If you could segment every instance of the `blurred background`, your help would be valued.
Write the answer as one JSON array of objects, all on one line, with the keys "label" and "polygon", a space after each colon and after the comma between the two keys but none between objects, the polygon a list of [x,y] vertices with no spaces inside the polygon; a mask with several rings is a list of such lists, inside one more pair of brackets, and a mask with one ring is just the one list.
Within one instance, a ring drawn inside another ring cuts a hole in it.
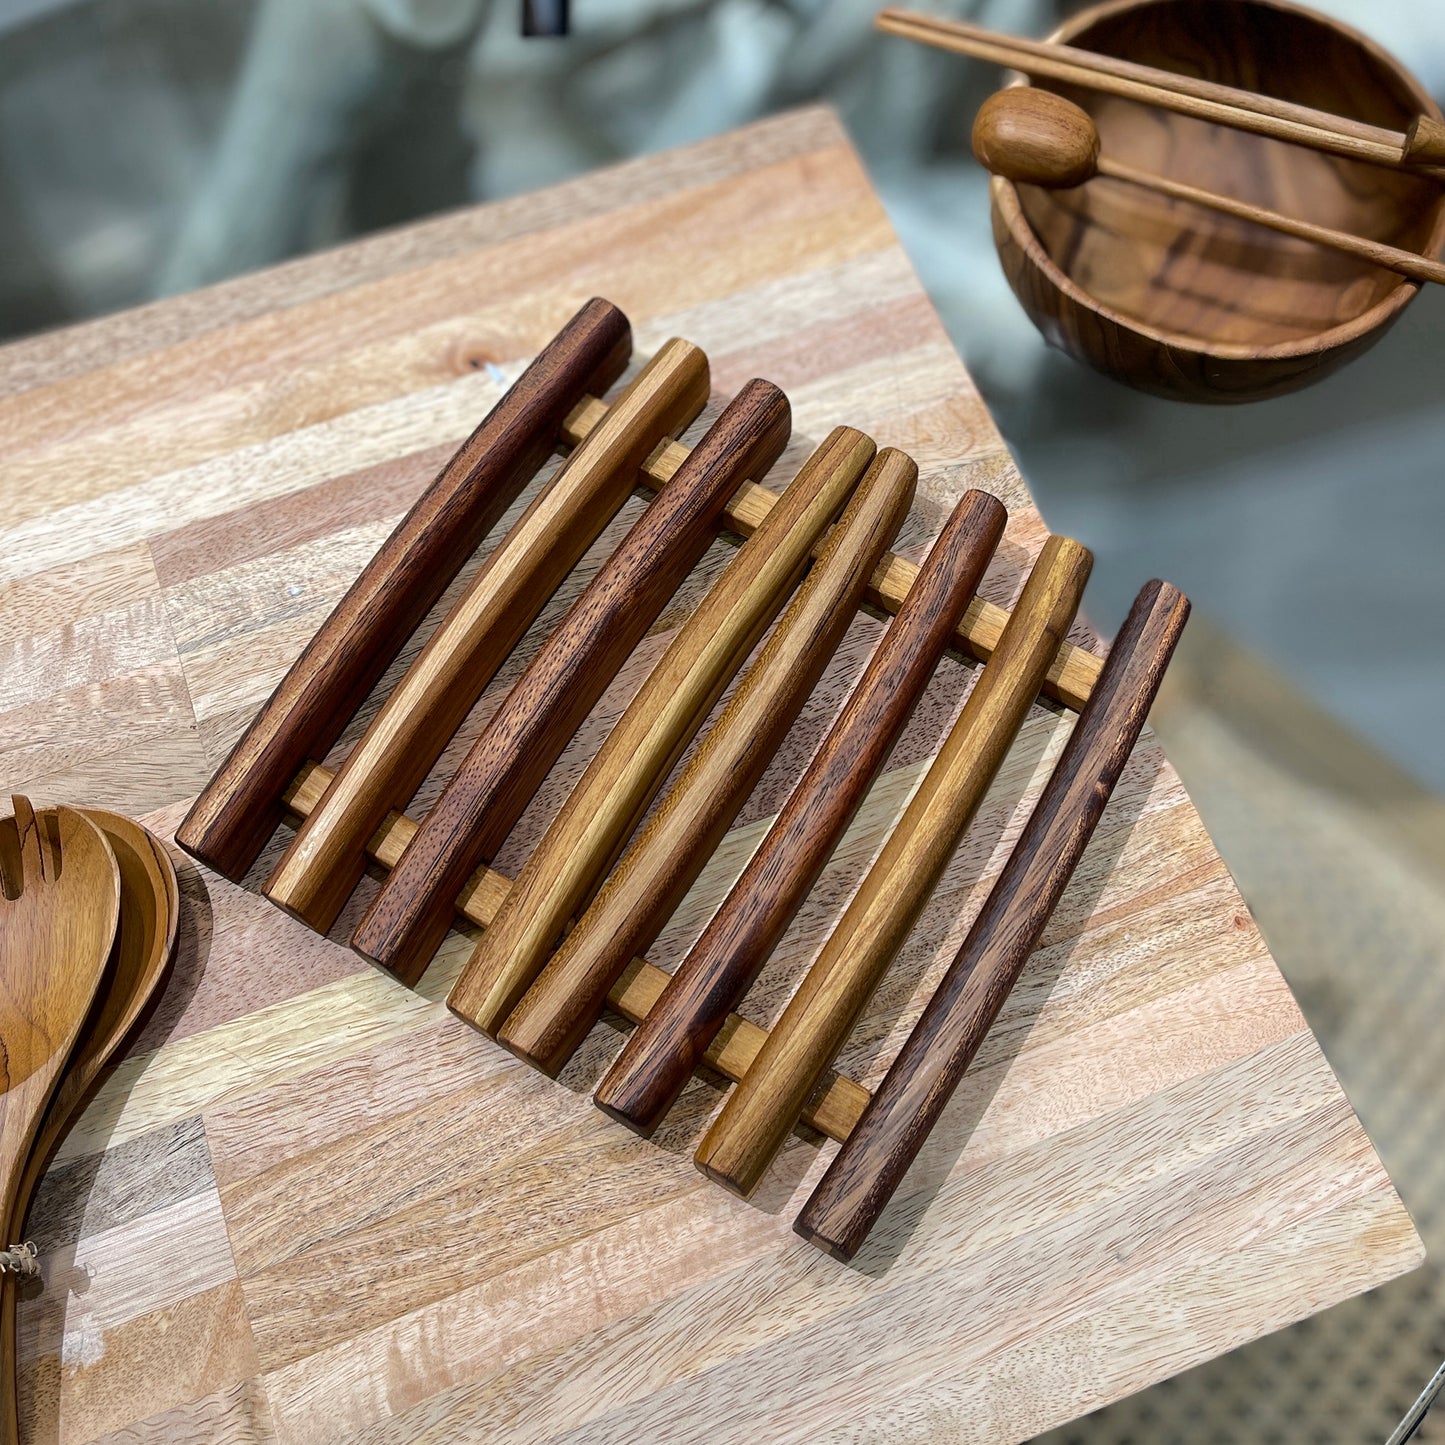
[{"label": "blurred background", "polygon": [[[574,0],[566,38],[524,38],[515,0],[0,0],[0,340],[213,283],[384,226],[533,188],[626,157],[686,143],[790,106],[823,99],[839,111],[923,280],[1014,450],[1051,527],[1083,539],[1099,557],[1087,610],[1110,633],[1141,578],[1161,574],[1190,592],[1198,610],[1155,723],[1427,1241],[1433,1263],[1413,1276],[1055,1433],[1051,1441],[1383,1441],[1445,1353],[1445,1073],[1435,1023],[1445,1012],[1445,495],[1445,411],[1436,368],[1445,327],[1445,293],[1428,287],[1377,349],[1329,381],[1290,398],[1226,410],[1142,397],[1048,350],[1006,288],[992,248],[985,181],[966,147],[974,110],[1000,81],[995,69],[875,35],[869,0]],[[1436,0],[1317,0],[1316,7],[1367,30],[1445,97],[1445,7]],[[1056,0],[933,0],[923,8],[1037,36],[1078,6]]]}]

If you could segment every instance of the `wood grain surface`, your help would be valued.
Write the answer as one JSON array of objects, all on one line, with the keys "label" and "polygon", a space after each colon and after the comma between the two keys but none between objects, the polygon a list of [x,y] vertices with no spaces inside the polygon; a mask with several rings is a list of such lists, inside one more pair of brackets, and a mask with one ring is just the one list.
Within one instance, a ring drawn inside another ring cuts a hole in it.
[{"label": "wood grain surface", "polygon": [[782,608],[805,570],[814,546],[845,505],[877,451],[870,438],[841,426],[814,452],[690,617],[642,686],[522,868],[460,976],[452,997],[470,1023],[493,1036],[556,948],[565,929],[593,893],[727,685]]},{"label": "wood grain surface", "polygon": [[391,808],[403,809],[529,626],[631,493],[640,466],[659,444],[691,423],[706,405],[709,390],[706,357],[688,341],[671,338],[626,387],[604,420],[573,453],[488,557],[348,755],[322,801],[293,840],[267,881],[267,896],[319,931],[329,931],[364,871],[364,845]]},{"label": "wood grain surface", "polygon": [[549,455],[557,426],[583,394],[611,384],[625,367],[632,349],[627,317],[608,301],[593,297],[534,360],[456,452],[367,565],[297,659],[191,809],[176,836],[180,845],[201,861],[236,880],[252,865],[281,818],[280,795],[305,760],[325,753],[456,572]]},{"label": "wood grain surface", "polygon": [[695,1161],[711,1180],[746,1197],[752,1193],[799,1116],[804,1103],[838,1053],[914,925],[1014,743],[1058,640],[1073,621],[1093,561],[1089,552],[1075,541],[1054,535],[1042,547],[994,657],[986,664],[957,720],[896,827],[736,1091],[732,1092],[698,1148]]},{"label": "wood grain surface", "polygon": [[[524,1060],[554,1076],[566,1064],[601,1012],[609,990],[634,956],[650,947],[712,855],[799,714],[853,619],[868,580],[907,516],[914,494],[918,468],[908,456],[887,448],[869,466],[817,560],[735,692],[657,810],[602,885],[600,891],[496,1033],[499,1041]],[[470,1020],[466,993],[454,991],[448,1006]]]},{"label": "wood grain surface", "polygon": [[[489,872],[463,898],[470,934],[454,934],[416,992],[364,964],[345,943],[375,884],[365,877],[328,939],[294,922],[260,894],[289,834],[281,830],[239,885],[183,856],[176,973],[148,1027],[65,1139],[30,1211],[45,1287],[19,1303],[21,1419],[29,1440],[233,1442],[903,1440],[1002,1445],[1031,1435],[1402,1273],[1421,1257],[1411,1224],[1155,737],[1146,729],[1035,953],[856,1266],[827,1259],[790,1228],[833,1150],[796,1134],[750,1204],[702,1180],[690,1156],[718,1101],[717,1081],[695,1080],[648,1143],[601,1115],[589,1097],[620,1039],[602,1023],[553,1083],[447,1013],[445,995],[506,885]],[[1048,532],[833,117],[816,109],[0,351],[0,784],[36,799],[111,807],[140,818],[163,840],[378,546],[501,393],[589,295],[610,296],[633,320],[639,357],[679,334],[707,350],[718,404],[755,374],[775,380],[793,401],[795,439],[765,483],[776,490],[836,424],[852,425],[919,461],[918,498],[894,552],[911,569],[970,486],[999,496],[1010,516],[973,617],[1012,605]],[[965,936],[1075,718],[1037,703],[960,849],[837,1063],[873,1087]],[[729,1058],[775,1018],[895,823],[962,704],[977,669],[949,655],[806,903],[709,1058]],[[611,1006],[635,1021],[725,896],[850,692],[884,625],[860,613],[732,829],[641,965],[614,986]],[[593,710],[494,864],[514,874],[734,545],[718,541]],[[549,629],[642,510],[629,500],[479,702],[411,806],[423,812]],[[326,761],[333,769],[428,635],[423,629]],[[1080,620],[1069,655],[1094,677],[1100,638]],[[837,1086],[834,1138],[856,1120],[867,1095]],[[372,840],[395,863],[403,822],[393,816]]]},{"label": "wood grain surface", "polygon": [[476,867],[492,860],[572,736],[712,540],[728,496],[749,477],[766,472],[786,446],[791,429],[787,397],[770,382],[751,379],[716,420],[669,483],[663,487],[543,645],[472,746],[352,935],[352,947],[410,984],[418,981],[451,924],[454,899]]},{"label": "wood grain surface", "polygon": [[962,498],[928,553],[906,603],[879,643],[842,711],[729,895],[673,975],[659,1003],[632,1036],[593,1097],[606,1113],[649,1137],[685,1087],[724,1022],[756,978],[818,878],[914,710],[1002,535],[1007,514],[996,498],[971,490]]},{"label": "wood grain surface", "polygon": [[1142,589],[1114,643],[1094,696],[1081,716],[1015,846],[960,949],[867,1108],[796,1221],[797,1232],[839,1259],[851,1260],[898,1187],[1019,978],[1094,831],[1145,722],[1189,612],[1188,600],[1168,584],[1152,581]]}]

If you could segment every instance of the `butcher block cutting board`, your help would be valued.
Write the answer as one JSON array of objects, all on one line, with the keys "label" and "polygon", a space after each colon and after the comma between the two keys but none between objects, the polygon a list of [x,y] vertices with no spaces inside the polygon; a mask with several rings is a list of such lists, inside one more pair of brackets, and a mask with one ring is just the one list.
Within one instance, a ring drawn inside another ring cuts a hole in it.
[{"label": "butcher block cutting board", "polygon": [[[469,944],[455,933],[417,992],[370,968],[343,945],[376,884],[366,881],[328,941],[259,896],[289,829],[238,887],[176,855],[185,893],[177,974],[155,1018],[66,1141],[30,1217],[45,1283],[20,1316],[22,1419],[31,1440],[366,1441],[1017,1441],[1397,1275],[1420,1260],[1417,1235],[1174,772],[1147,731],[1043,942],[949,1110],[864,1251],[847,1267],[797,1239],[790,1222],[834,1150],[798,1133],[751,1205],[705,1183],[690,1155],[720,1096],[698,1079],[651,1144],[604,1118],[589,1093],[621,1040],[606,1023],[553,1083],[447,1014],[442,1002]],[[253,712],[411,500],[529,358],[588,295],[608,296],[632,316],[640,358],[673,333],[703,345],[713,363],[714,405],[755,374],[791,395],[796,434],[775,483],[839,422],[916,456],[923,478],[901,551],[919,557],[953,499],[971,485],[1001,496],[1011,517],[984,594],[1009,605],[1047,532],[833,116],[815,109],[502,204],[478,208],[159,305],[0,350],[0,781],[35,798],[125,808],[167,838]],[[1075,716],[1040,702],[937,895],[840,1062],[875,1083],[962,938]],[[771,1023],[939,744],[975,672],[950,658],[819,886],[745,1008]],[[651,957],[671,967],[725,891],[835,713],[883,624],[861,613],[797,727]],[[721,538],[591,717],[497,863],[512,872],[733,544]],[[422,791],[422,811],[525,659],[643,504],[634,499],[554,601]]]}]

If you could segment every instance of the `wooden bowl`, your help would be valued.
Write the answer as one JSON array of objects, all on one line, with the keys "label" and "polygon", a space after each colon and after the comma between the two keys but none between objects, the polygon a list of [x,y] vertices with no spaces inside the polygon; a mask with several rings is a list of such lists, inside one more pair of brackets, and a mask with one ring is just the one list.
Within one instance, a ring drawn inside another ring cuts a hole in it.
[{"label": "wooden bowl", "polygon": [[[1183,401],[1242,402],[1280,395],[1320,380],[1373,345],[1415,296],[1420,284],[1357,259],[1102,177],[1071,191],[1051,191],[992,180],[993,230],[1005,273],[1028,314],[1051,344],[1138,389]],[[1344,25],[1280,0],[1109,0],[1073,17],[1050,38],[1140,62],[1243,87],[1399,130],[1417,113],[1442,114],[1420,84],[1382,49]],[[1445,242],[1445,187],[1440,182],[1324,154],[1061,84],[1039,82],[1083,106],[1096,119],[1105,156],[1294,215],[1431,255]]]}]

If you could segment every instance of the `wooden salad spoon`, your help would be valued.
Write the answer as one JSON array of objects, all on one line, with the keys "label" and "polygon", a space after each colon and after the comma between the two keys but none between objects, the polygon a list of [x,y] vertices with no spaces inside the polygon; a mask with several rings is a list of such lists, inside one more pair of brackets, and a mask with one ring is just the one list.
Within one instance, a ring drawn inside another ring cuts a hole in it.
[{"label": "wooden salad spoon", "polygon": [[[0,906],[0,1117],[0,1213],[7,1244],[18,1216],[17,1204],[42,1119],[95,998],[116,934],[120,900],[120,874],[114,853],[99,827],[74,808],[57,809],[55,835],[43,827],[27,797],[12,797],[18,850],[0,858],[5,887]],[[15,1362],[13,1349],[0,1358],[0,1394],[12,1422],[15,1393]]]},{"label": "wooden salad spoon", "polygon": [[1293,217],[1129,166],[1100,154],[1100,136],[1092,117],[1080,107],[1051,91],[1017,85],[994,94],[980,107],[971,138],[975,157],[992,173],[1012,181],[1052,189],[1071,189],[1097,177],[1106,177],[1267,227],[1275,231],[1341,251],[1419,281],[1445,282],[1445,265],[1416,253]]}]

